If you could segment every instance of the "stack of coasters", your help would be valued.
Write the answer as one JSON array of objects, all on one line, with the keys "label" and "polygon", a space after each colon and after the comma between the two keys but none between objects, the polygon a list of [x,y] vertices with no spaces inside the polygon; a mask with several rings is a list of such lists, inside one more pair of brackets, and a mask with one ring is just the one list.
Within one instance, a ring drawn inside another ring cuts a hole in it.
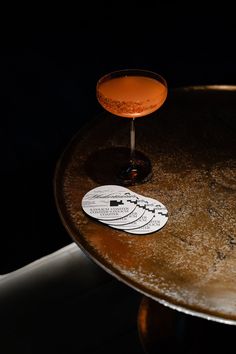
[{"label": "stack of coasters", "polygon": [[168,212],[166,207],[162,203],[157,200],[135,193],[127,188],[116,185],[103,185],[95,188],[86,193],[82,200],[82,207],[85,213],[112,228],[122,230],[129,233],[139,235],[147,234],[155,232],[161,229],[166,223],[168,219]]}]

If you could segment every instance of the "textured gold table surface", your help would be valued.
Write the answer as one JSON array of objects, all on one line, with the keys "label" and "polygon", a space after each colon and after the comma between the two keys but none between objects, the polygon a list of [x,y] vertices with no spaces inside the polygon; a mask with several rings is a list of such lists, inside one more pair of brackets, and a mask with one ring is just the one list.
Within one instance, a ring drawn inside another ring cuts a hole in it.
[{"label": "textured gold table surface", "polygon": [[236,86],[205,86],[203,87],[189,87],[170,90],[166,103],[160,110],[148,117],[136,119],[137,149],[150,157],[153,168],[153,176],[149,182],[130,187],[134,192],[157,199],[165,205],[169,212],[169,219],[163,230],[147,235],[133,235],[111,228],[88,217],[81,208],[81,200],[85,193],[97,186],[107,184],[116,184],[115,176],[121,160],[125,157],[129,147],[129,120],[115,117],[105,112],[77,134],[68,145],[58,162],[54,181],[56,204],[63,223],[72,238],[85,253],[108,272],[135,289],[169,307],[198,316],[236,325]]}]

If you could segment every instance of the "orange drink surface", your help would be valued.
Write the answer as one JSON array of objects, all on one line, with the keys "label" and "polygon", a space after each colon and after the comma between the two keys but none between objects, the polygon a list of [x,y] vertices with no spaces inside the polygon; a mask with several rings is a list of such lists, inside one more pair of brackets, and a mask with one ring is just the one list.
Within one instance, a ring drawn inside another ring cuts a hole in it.
[{"label": "orange drink surface", "polygon": [[142,76],[131,75],[108,79],[97,84],[97,98],[100,104],[109,112],[122,117],[133,118],[145,116],[157,110],[164,102],[167,96],[167,87],[159,81],[153,78]]}]

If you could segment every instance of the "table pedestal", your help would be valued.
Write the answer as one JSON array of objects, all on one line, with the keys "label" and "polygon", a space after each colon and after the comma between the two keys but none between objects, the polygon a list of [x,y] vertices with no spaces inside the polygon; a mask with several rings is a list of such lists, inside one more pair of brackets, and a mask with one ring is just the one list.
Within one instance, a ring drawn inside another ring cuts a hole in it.
[{"label": "table pedestal", "polygon": [[141,342],[146,353],[151,354],[163,353],[168,354],[173,354],[178,353],[185,354],[195,354],[203,352],[210,352],[222,350],[223,353],[231,353],[234,346],[236,331],[235,326],[231,326],[189,315],[168,308],[149,298],[144,296],[141,302],[138,315],[138,329]]}]

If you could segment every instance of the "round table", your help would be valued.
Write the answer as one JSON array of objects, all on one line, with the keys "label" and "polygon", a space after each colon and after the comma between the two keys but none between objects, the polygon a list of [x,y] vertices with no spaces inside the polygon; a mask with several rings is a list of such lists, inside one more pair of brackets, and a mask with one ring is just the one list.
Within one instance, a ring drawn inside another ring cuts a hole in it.
[{"label": "round table", "polygon": [[91,189],[104,184],[116,184],[116,173],[129,151],[129,120],[112,116],[105,112],[89,122],[71,141],[58,161],[54,180],[56,204],[63,223],[71,237],[85,253],[104,269],[118,279],[148,297],[173,309],[199,317],[210,319],[227,324],[236,324],[236,158],[236,86],[200,86],[179,88],[170,90],[166,103],[155,113],[147,117],[136,119],[137,149],[148,156],[152,162],[153,176],[148,182],[129,187],[134,192],[159,200],[168,208],[169,218],[164,228],[155,233],[144,235],[133,235],[109,227],[87,216],[81,208],[81,199]]}]

